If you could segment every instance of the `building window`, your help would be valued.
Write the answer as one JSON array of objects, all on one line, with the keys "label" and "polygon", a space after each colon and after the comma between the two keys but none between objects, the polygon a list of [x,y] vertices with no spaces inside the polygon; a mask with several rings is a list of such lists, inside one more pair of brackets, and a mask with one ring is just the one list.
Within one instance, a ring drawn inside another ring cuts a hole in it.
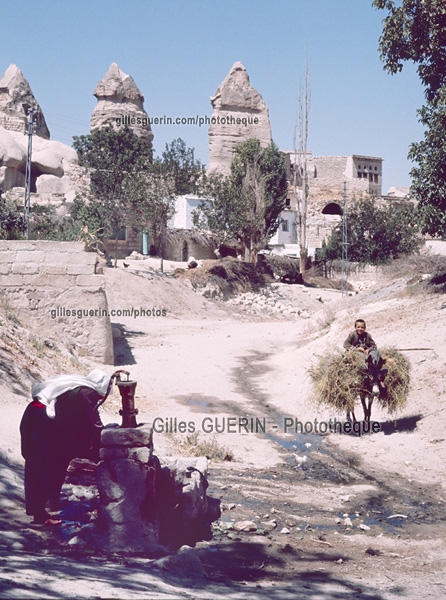
[{"label": "building window", "polygon": [[362,173],[358,171],[357,175],[360,180],[362,177]]},{"label": "building window", "polygon": [[291,205],[291,201],[288,197],[286,200],[286,207],[290,207]]},{"label": "building window", "polygon": [[373,182],[373,175],[371,172],[369,175],[369,181],[372,182]]},{"label": "building window", "polygon": [[282,223],[282,231],[287,232],[288,232],[288,220],[283,220]]},{"label": "building window", "polygon": [[378,183],[378,175],[376,174],[374,174],[374,182],[377,183]]},{"label": "building window", "polygon": [[[117,237],[118,241],[124,241],[127,239],[126,232],[126,228],[123,228],[118,231],[118,235]],[[116,240],[116,229],[112,228],[112,233],[110,239],[112,240]]]}]

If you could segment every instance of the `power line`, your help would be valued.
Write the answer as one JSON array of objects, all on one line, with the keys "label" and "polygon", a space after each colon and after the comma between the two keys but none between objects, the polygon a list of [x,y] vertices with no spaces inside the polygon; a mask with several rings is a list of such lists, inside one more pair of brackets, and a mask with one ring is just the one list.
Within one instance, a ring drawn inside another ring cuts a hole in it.
[{"label": "power line", "polygon": [[342,296],[348,296],[348,252],[347,217],[347,184],[344,180],[343,208],[342,229],[342,284],[341,286]]},{"label": "power line", "polygon": [[26,163],[25,186],[24,211],[24,217],[26,229],[26,239],[29,240],[29,224],[30,202],[31,165],[32,149],[33,124],[34,125],[33,119],[34,113],[34,108],[24,104],[23,108],[29,119],[27,123],[28,145],[27,159]]}]

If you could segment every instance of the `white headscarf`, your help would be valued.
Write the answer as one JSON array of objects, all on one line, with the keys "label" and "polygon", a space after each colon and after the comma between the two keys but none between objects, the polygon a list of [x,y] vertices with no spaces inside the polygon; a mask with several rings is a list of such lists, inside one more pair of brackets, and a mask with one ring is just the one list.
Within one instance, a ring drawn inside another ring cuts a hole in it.
[{"label": "white headscarf", "polygon": [[81,386],[93,389],[102,397],[106,394],[110,380],[110,376],[98,369],[95,369],[86,376],[80,374],[64,375],[60,375],[43,382],[35,384],[32,388],[32,399],[37,400],[45,405],[48,417],[55,418],[55,406],[57,398],[64,393]]}]

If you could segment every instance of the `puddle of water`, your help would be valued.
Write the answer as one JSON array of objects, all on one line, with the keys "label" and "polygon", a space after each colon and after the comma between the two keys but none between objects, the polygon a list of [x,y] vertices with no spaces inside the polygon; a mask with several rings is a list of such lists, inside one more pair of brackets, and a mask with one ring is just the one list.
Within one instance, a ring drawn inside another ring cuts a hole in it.
[{"label": "puddle of water", "polygon": [[[272,425],[270,424],[269,430],[264,433],[265,437],[276,443],[290,453],[302,454],[307,456],[313,451],[326,452],[323,446],[325,439],[324,435],[320,435],[311,433],[302,433],[291,430],[291,427],[285,434],[284,430],[285,415],[282,415],[280,419],[276,420]],[[287,439],[280,437],[279,432],[283,432]]]}]

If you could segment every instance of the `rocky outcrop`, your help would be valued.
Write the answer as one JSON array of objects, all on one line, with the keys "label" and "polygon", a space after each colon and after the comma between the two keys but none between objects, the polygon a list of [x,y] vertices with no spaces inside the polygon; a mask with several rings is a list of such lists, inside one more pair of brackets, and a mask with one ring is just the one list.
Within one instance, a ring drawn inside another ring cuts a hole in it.
[{"label": "rocky outcrop", "polygon": [[[32,141],[31,191],[43,195],[64,195],[67,201],[72,201],[74,197],[73,184],[70,175],[71,171],[77,166],[77,155],[76,151],[63,143],[42,138],[36,135]],[[24,187],[25,181],[26,162],[28,143],[28,136],[16,131],[10,131],[0,126],[0,188],[4,192],[19,187]]]},{"label": "rocky outcrop", "polygon": [[0,81],[0,189],[4,192],[25,186],[26,163],[28,148],[28,137],[26,133],[27,119],[23,105],[34,108],[34,133],[32,141],[31,180],[31,191],[49,199],[55,196],[64,196],[68,202],[74,199],[73,184],[70,177],[70,172],[77,162],[77,153],[72,148],[58,141],[52,141],[41,109],[35,98],[27,81],[18,67],[12,63],[8,68]]},{"label": "rocky outcrop", "polygon": [[116,63],[112,63],[104,78],[97,85],[93,95],[99,100],[91,116],[91,130],[110,124],[116,127],[128,125],[136,135],[147,141],[151,145],[154,136],[149,121],[149,117],[143,106],[144,97],[131,76],[124,73]]},{"label": "rocky outcrop", "polygon": [[209,172],[228,175],[235,149],[241,142],[251,138],[258,138],[264,148],[272,142],[268,109],[261,95],[250,83],[248,74],[242,63],[236,62],[222,83],[217,89],[214,96],[210,100],[214,109],[209,130],[209,143],[210,157]]},{"label": "rocky outcrop", "polygon": [[20,69],[15,64],[11,64],[6,71],[0,81],[0,125],[10,131],[25,133],[26,129],[27,119],[25,108],[31,106],[34,110],[35,134],[40,137],[48,140],[51,136],[47,126],[41,109],[32,92],[28,82],[23,75]]}]

